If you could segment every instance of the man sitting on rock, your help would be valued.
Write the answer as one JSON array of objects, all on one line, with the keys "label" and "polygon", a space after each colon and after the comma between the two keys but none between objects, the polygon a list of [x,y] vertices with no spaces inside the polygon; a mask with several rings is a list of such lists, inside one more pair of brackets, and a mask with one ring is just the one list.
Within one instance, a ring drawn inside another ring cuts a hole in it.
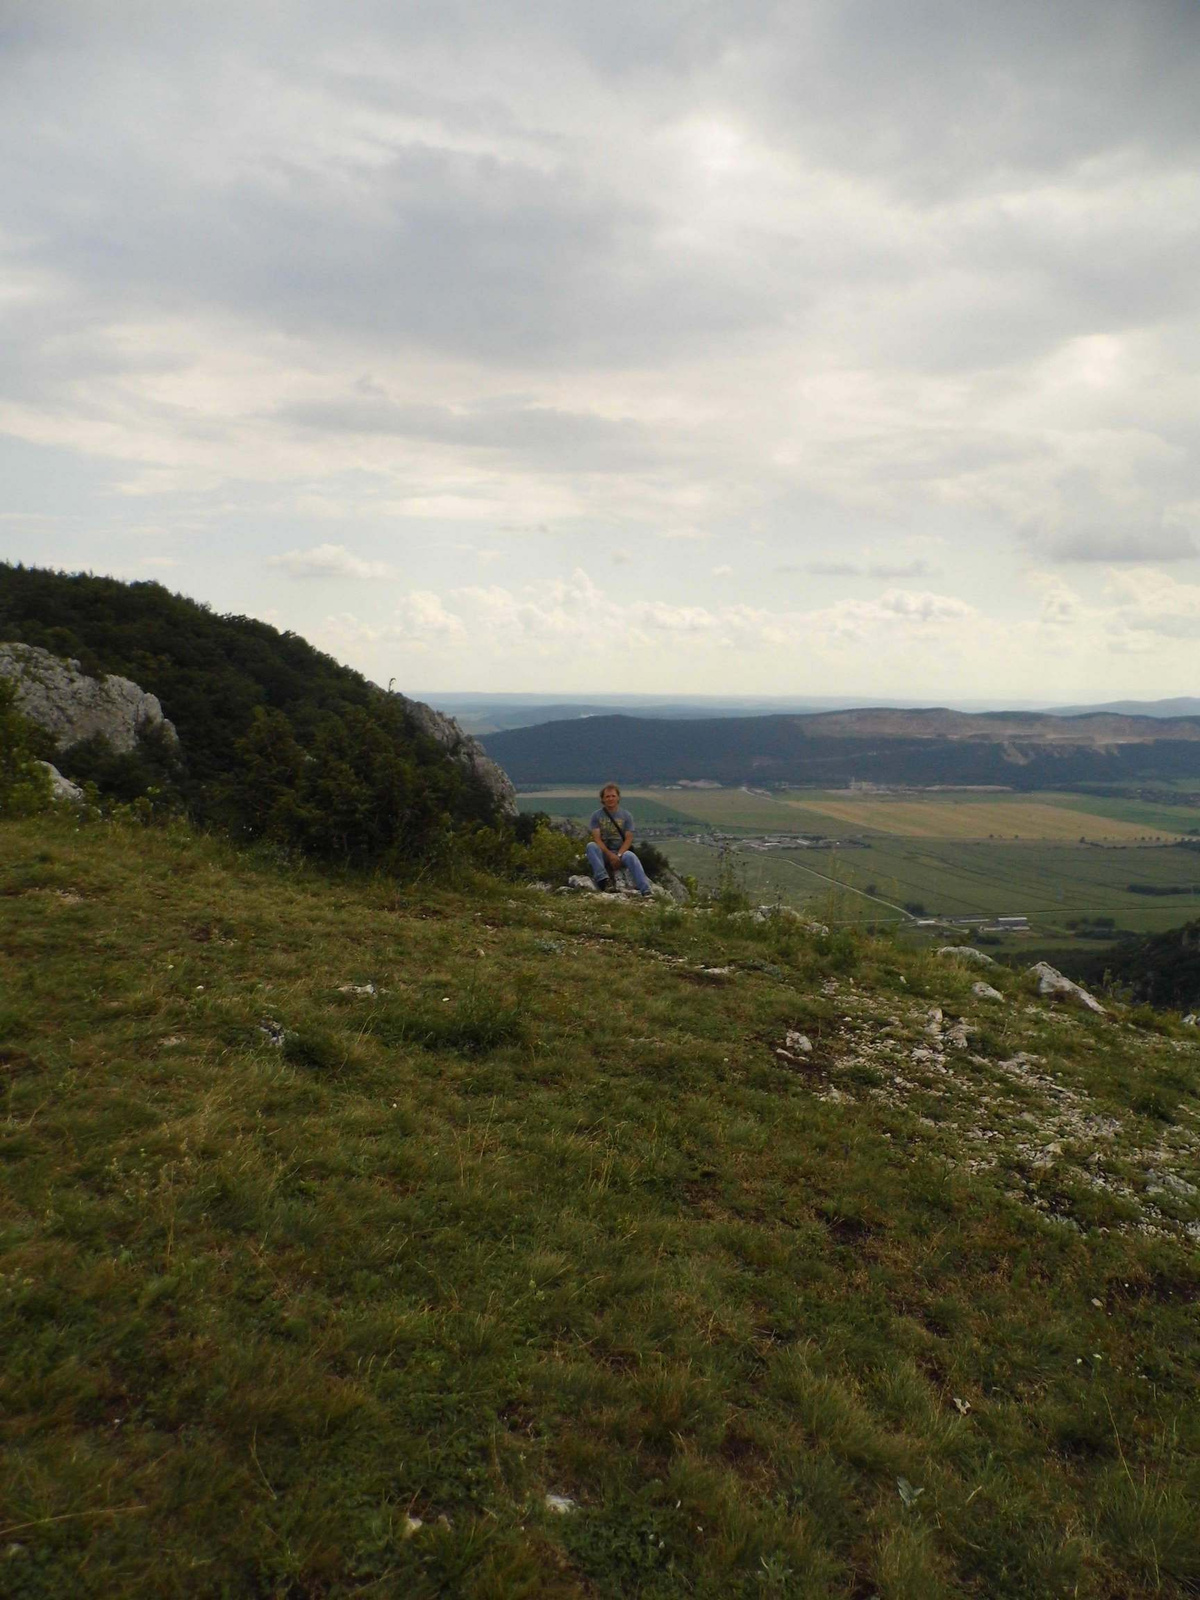
[{"label": "man sitting on rock", "polygon": [[644,898],[652,894],[649,881],[637,855],[630,849],[634,828],[633,820],[629,812],[620,807],[620,788],[614,783],[607,783],[600,792],[601,807],[590,818],[591,841],[587,846],[587,858],[596,887],[604,892],[616,889],[615,874],[622,869],[626,870],[635,888]]}]

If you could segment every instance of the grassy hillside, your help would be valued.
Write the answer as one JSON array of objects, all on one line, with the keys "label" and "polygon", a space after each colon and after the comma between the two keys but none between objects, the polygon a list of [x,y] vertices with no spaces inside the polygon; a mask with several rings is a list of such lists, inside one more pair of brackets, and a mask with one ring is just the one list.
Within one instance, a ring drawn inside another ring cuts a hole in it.
[{"label": "grassy hillside", "polygon": [[[730,915],[551,897],[482,881],[439,890],[276,870],[185,832],[46,819],[1,823],[0,1421],[0,1593],[16,1596],[433,1597],[988,1597],[1182,1597],[1200,1588],[1198,1371],[1200,1060],[1194,1032],[1145,1012],[1104,1018],[1050,1008],[1010,973],[988,970],[1003,998],[975,997],[976,971],[868,939]],[[814,1046],[776,1055],[794,1029]]]}]

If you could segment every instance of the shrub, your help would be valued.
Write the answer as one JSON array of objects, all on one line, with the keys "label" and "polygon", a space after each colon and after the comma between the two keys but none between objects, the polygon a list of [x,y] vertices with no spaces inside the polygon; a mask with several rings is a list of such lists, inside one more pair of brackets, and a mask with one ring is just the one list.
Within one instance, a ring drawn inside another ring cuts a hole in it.
[{"label": "shrub", "polygon": [[0,677],[0,815],[20,816],[34,813],[50,803],[51,789],[49,775],[40,763],[44,753],[48,754],[45,736],[16,709],[16,687],[7,677]]},{"label": "shrub", "polygon": [[567,837],[545,824],[540,824],[520,852],[515,852],[517,870],[531,879],[552,881],[563,880],[572,873],[580,869],[582,864],[582,847],[579,841]]}]

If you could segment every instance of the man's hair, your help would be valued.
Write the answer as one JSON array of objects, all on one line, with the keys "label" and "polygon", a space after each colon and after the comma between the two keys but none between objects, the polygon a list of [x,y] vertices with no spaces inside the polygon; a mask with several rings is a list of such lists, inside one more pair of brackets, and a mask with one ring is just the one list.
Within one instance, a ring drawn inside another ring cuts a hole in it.
[{"label": "man's hair", "polygon": [[621,793],[620,786],[614,782],[607,782],[601,788],[599,792],[599,797],[603,802],[603,797],[609,788],[616,790],[619,798]]}]

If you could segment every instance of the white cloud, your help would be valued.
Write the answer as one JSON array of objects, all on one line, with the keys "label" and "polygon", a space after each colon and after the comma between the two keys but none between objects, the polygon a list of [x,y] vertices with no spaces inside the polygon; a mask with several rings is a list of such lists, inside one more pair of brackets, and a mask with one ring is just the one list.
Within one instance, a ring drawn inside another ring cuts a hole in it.
[{"label": "white cloud", "polygon": [[1107,591],[1116,601],[1114,620],[1120,630],[1135,633],[1159,635],[1167,639],[1186,640],[1200,638],[1200,585],[1181,582],[1167,574],[1151,569],[1111,573]]},{"label": "white cloud", "polygon": [[308,579],[380,579],[394,576],[394,570],[389,563],[362,560],[342,545],[322,544],[305,551],[295,550],[270,558],[268,565],[286,570],[293,577]]}]

